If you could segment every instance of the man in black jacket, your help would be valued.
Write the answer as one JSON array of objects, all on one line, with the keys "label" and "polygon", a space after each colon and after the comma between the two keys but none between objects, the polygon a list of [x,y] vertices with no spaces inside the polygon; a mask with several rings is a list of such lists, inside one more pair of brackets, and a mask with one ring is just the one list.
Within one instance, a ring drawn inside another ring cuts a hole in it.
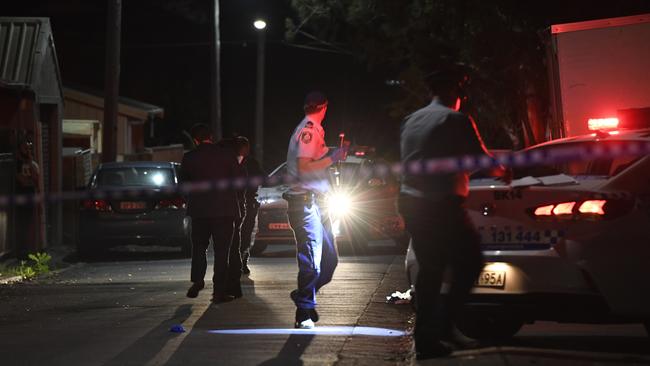
[{"label": "man in black jacket", "polygon": [[204,279],[207,267],[206,252],[212,237],[214,251],[213,302],[218,303],[228,301],[242,296],[240,281],[241,271],[241,259],[239,255],[239,248],[233,248],[234,223],[240,216],[239,205],[236,191],[218,189],[218,181],[231,180],[243,175],[232,149],[215,146],[209,126],[199,123],[192,128],[191,133],[197,148],[183,155],[181,179],[183,183],[211,182],[211,190],[190,191],[188,198],[188,214],[192,219],[192,243],[193,247],[191,277],[192,285],[186,295],[194,299],[205,286]]},{"label": "man in black jacket", "polygon": [[[242,272],[245,274],[250,274],[250,270],[248,266],[248,262],[250,255],[250,250],[252,237],[252,233],[260,204],[257,200],[258,189],[248,186],[246,190],[244,203],[240,210],[243,208],[244,217],[241,221],[241,225],[239,229],[240,250],[242,261]],[[239,136],[234,139],[235,147],[240,164],[245,170],[249,178],[256,177],[263,177],[265,174],[260,164],[250,153],[250,144],[248,139],[243,136]],[[239,205],[242,206],[242,201]]]}]

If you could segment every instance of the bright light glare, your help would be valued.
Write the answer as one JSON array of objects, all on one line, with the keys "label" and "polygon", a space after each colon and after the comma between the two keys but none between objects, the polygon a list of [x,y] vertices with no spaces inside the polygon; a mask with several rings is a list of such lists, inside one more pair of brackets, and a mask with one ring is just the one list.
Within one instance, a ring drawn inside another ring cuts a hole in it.
[{"label": "bright light glare", "polygon": [[280,328],[272,329],[225,329],[209,330],[208,333],[215,334],[244,335],[318,335],[341,336],[366,336],[389,337],[396,337],[408,335],[405,331],[392,329],[369,327],[335,326],[324,326],[311,329],[296,329],[290,328],[284,329]]},{"label": "bright light glare", "polygon": [[592,118],[588,120],[588,128],[591,130],[603,130],[614,129],[618,128],[619,122],[618,118],[613,117],[611,118]]},{"label": "bright light glare", "polygon": [[579,212],[582,213],[587,213],[600,215],[604,215],[605,213],[603,209],[604,205],[606,204],[606,200],[589,200],[582,203],[579,208]]},{"label": "bright light glare", "polygon": [[164,176],[162,174],[158,173],[159,174],[156,174],[151,178],[152,180],[155,185],[159,186],[163,184],[165,180]]},{"label": "bright light glare", "polygon": [[339,219],[335,219],[332,223],[332,232],[335,237],[336,237],[340,236],[341,232],[341,220]]},{"label": "bright light glare", "polygon": [[267,25],[267,23],[263,20],[255,20],[253,24],[256,29],[261,30],[265,29]]},{"label": "bright light glare", "polygon": [[492,263],[488,263],[484,266],[484,270],[487,271],[497,271],[495,272],[507,271],[510,267],[510,265],[506,263],[502,262],[496,262]]},{"label": "bright light glare", "polygon": [[327,197],[327,205],[330,215],[336,217],[340,217],[345,216],[349,214],[352,207],[351,197],[347,194],[343,192],[337,192],[332,194]]}]

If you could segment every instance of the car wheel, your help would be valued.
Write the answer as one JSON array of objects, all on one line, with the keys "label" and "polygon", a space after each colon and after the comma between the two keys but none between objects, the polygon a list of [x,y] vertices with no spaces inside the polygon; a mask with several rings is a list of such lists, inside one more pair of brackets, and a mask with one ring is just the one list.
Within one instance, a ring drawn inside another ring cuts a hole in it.
[{"label": "car wheel", "polygon": [[256,240],[253,245],[250,249],[249,251],[251,256],[260,256],[266,249],[268,245],[268,243]]},{"label": "car wheel", "polygon": [[456,323],[457,328],[467,337],[479,340],[504,340],[512,337],[520,330],[525,322],[516,318],[511,318],[504,314],[468,313],[464,313]]}]

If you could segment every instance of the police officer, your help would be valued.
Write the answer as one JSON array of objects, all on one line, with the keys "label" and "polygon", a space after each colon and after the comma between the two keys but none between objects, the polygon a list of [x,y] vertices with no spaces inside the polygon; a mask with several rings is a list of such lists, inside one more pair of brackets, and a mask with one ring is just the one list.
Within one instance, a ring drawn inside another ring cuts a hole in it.
[{"label": "police officer", "polygon": [[[229,301],[242,296],[240,280],[241,272],[241,261],[238,245],[233,245],[234,223],[240,216],[239,205],[237,196],[238,192],[233,190],[207,191],[193,191],[189,193],[187,214],[192,218],[192,255],[191,276],[192,286],[188,289],[187,296],[194,299],[205,286],[204,279],[207,267],[206,253],[211,238],[213,243],[214,257],[213,292],[212,302],[217,303]],[[214,145],[212,134],[209,127],[203,124],[198,124],[192,127],[191,133],[197,148],[184,155],[181,166],[181,182],[209,182],[214,183],[221,180],[231,180],[245,175],[239,166],[234,150],[225,146]]]},{"label": "police officer", "polygon": [[[430,104],[407,117],[401,129],[401,160],[405,168],[402,180],[399,208],[412,239],[412,246],[417,258],[419,269],[415,287],[417,308],[414,338],[417,359],[424,359],[449,355],[453,350],[443,341],[452,339],[452,320],[461,310],[465,299],[483,266],[483,259],[479,244],[479,236],[467,214],[463,203],[469,192],[468,172],[436,174],[411,174],[408,168],[410,163],[423,161],[428,159],[488,154],[472,120],[457,110],[466,76],[462,67],[455,66],[430,74],[426,80],[431,99]],[[440,292],[443,275],[448,267],[452,270],[452,283],[445,300],[441,299]],[[498,169],[493,175],[505,175],[504,169]]]},{"label": "police officer", "polygon": [[289,222],[295,236],[297,247],[297,259],[299,268],[298,279],[298,288],[290,293],[297,309],[295,315],[295,328],[312,329],[319,318],[316,308],[316,293],[321,287],[330,282],[338,262],[338,254],[328,214],[322,210],[320,200],[329,189],[328,168],[346,157],[347,148],[340,148],[329,151],[325,144],[322,122],[327,111],[328,101],[321,92],[314,91],[307,94],[304,104],[305,117],[295,129],[289,142],[287,157],[288,174],[302,181],[292,186],[283,196],[288,202],[288,214]]}]

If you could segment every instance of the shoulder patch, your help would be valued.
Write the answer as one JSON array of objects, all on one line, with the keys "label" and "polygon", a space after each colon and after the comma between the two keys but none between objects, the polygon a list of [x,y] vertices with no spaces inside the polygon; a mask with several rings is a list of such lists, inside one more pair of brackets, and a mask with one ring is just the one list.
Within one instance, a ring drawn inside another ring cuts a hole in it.
[{"label": "shoulder patch", "polygon": [[300,139],[302,143],[309,144],[312,140],[313,136],[311,132],[306,131],[302,131]]}]

